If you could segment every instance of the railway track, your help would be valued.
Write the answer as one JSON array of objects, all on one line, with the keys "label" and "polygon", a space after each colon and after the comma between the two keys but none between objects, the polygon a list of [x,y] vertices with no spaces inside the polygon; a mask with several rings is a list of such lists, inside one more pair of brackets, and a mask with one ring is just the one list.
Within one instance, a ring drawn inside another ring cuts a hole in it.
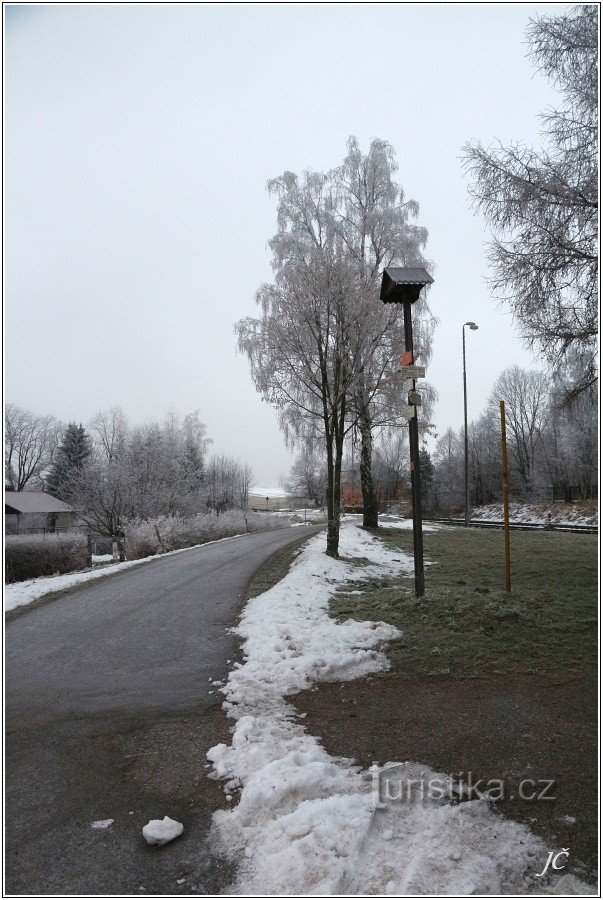
[{"label": "railway track", "polygon": [[[560,524],[552,523],[548,525],[540,523],[518,522],[510,522],[510,530],[530,530],[566,532],[588,534],[598,534],[598,526],[586,525]],[[472,519],[469,523],[469,527],[488,528],[503,528],[503,521]],[[426,518],[424,521],[458,526],[464,526],[465,523],[464,518]]]}]

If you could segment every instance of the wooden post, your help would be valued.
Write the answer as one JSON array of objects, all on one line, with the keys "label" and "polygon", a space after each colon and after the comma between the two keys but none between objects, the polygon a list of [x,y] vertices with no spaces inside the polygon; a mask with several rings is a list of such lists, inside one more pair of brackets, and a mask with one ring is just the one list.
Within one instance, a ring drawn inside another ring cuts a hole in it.
[{"label": "wooden post", "polygon": [[505,403],[501,399],[500,403],[502,456],[503,498],[504,538],[505,570],[505,590],[510,592],[511,588],[510,538],[509,519],[509,478],[507,448],[506,435],[506,424]]}]

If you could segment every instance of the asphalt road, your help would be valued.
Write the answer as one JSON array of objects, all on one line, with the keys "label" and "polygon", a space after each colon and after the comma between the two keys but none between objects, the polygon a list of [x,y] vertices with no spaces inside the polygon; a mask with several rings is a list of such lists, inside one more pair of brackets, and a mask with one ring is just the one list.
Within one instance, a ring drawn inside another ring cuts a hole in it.
[{"label": "asphalt road", "polygon": [[[229,727],[213,680],[224,679],[238,652],[238,639],[226,630],[235,623],[244,602],[244,588],[253,571],[273,553],[317,528],[303,527],[243,536],[156,560],[72,592],[7,622],[5,637],[5,776],[6,780],[5,887],[7,894],[77,894],[216,893],[228,884],[230,873],[224,863],[212,858],[205,841],[213,810],[227,805],[220,784],[207,778],[206,751],[217,742],[228,740]],[[162,848],[148,848],[140,833],[145,821],[167,815],[185,824],[184,836]],[[107,831],[93,830],[90,822],[111,817],[116,821]]]}]

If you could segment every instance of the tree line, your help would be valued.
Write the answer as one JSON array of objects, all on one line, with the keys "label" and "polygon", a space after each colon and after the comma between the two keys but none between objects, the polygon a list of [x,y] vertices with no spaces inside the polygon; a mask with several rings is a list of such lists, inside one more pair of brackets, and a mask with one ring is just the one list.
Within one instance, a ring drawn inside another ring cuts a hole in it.
[{"label": "tree line", "polygon": [[250,467],[224,455],[209,455],[209,439],[197,411],[181,418],[170,412],[163,421],[131,426],[121,410],[116,407],[95,416],[86,428],[74,422],[64,426],[53,417],[36,415],[9,402],[5,408],[5,485],[8,490],[42,490],[73,505],[83,520],[98,533],[113,536],[126,520],[147,519],[162,515],[191,515],[211,509],[218,514],[228,509],[246,507],[253,474]]},{"label": "tree line", "polygon": [[[502,496],[500,399],[505,401],[510,475],[510,492],[513,499],[524,501],[583,500],[597,496],[598,450],[598,396],[594,385],[581,391],[569,406],[563,401],[582,372],[573,373],[570,367],[565,378],[557,377],[553,382],[547,373],[514,366],[502,372],[494,384],[487,406],[478,419],[469,425],[469,484],[471,505],[477,506],[500,501]],[[462,428],[457,431],[449,429],[439,437],[433,456],[433,475],[428,491],[428,506],[441,512],[460,511],[464,505],[464,433]]]}]

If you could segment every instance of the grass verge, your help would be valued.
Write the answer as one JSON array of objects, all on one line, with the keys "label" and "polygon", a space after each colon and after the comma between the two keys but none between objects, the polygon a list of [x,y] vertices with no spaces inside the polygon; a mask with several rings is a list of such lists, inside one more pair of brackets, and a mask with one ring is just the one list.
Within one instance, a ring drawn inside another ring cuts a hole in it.
[{"label": "grass verge", "polygon": [[[331,613],[338,619],[350,618],[387,621],[403,631],[403,637],[392,645],[390,656],[394,668],[410,676],[452,676],[459,678],[521,674],[549,675],[556,678],[578,675],[593,669],[597,651],[597,537],[553,532],[523,532],[512,535],[512,592],[502,590],[502,533],[477,529],[444,528],[424,534],[426,565],[426,596],[415,599],[412,578],[402,577],[367,586],[366,582],[346,585],[331,602]],[[378,535],[393,549],[412,555],[412,532],[381,528]],[[350,595],[349,590],[363,590],[362,594]]]},{"label": "grass verge", "polygon": [[[412,760],[465,781],[502,779],[507,796],[497,806],[504,815],[521,822],[541,835],[549,849],[570,848],[569,869],[585,880],[595,883],[598,851],[597,682],[597,536],[530,532],[512,533],[512,592],[502,591],[502,533],[454,527],[425,532],[426,595],[417,601],[412,576],[349,583],[331,600],[331,613],[339,619],[382,620],[398,626],[403,636],[389,647],[391,669],[375,677],[320,686],[290,698],[311,733],[320,739],[330,755],[353,758],[363,767],[392,760]],[[412,555],[412,532],[380,528],[379,535],[391,548]],[[523,800],[517,787],[528,778],[540,787],[552,780],[552,799]]]}]

